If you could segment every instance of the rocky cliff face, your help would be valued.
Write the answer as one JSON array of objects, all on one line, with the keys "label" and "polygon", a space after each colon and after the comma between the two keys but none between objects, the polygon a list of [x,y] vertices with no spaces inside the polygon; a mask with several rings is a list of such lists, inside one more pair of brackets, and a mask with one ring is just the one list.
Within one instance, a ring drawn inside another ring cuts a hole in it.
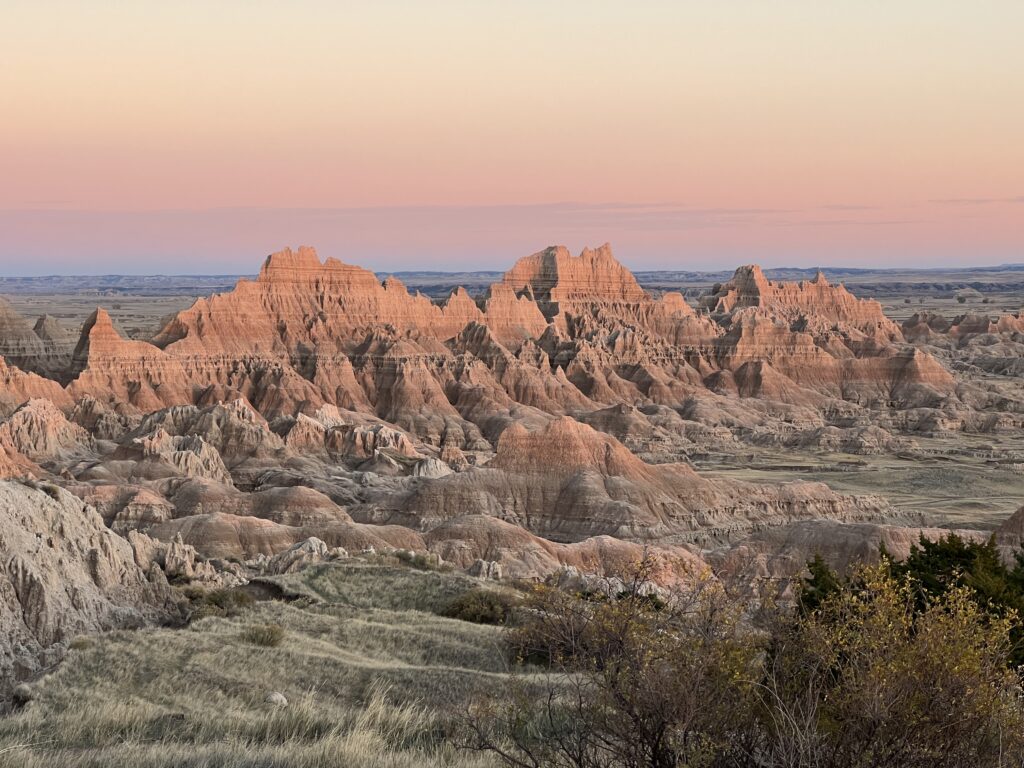
[{"label": "rocky cliff face", "polygon": [[699,317],[678,293],[651,299],[606,246],[574,256],[558,246],[521,259],[479,302],[459,288],[440,304],[408,291],[394,278],[381,283],[371,272],[330,259],[323,263],[310,247],[270,255],[255,281],[241,281],[234,291],[203,299],[171,320],[150,344],[123,339],[101,309],[87,322],[65,376],[72,398],[89,397],[119,409],[143,413],[170,405],[207,404],[243,398],[268,418],[312,412],[326,404],[375,416],[420,435],[437,445],[444,439],[462,448],[492,444],[515,410],[537,409],[553,416],[627,402],[680,406],[688,399],[712,392],[826,408],[829,400],[843,400],[871,407],[942,407],[954,392],[953,378],[933,358],[904,344],[900,329],[883,316],[877,302],[862,301],[820,277],[801,284],[772,284],[757,267],[740,267],[732,281],[701,300],[712,315]]},{"label": "rocky cliff face", "polygon": [[165,354],[148,342],[124,339],[115,327],[109,315],[104,309],[97,309],[84,325],[79,342],[74,351],[67,377],[70,381],[68,391],[74,399],[91,396],[115,406],[132,409],[137,412],[151,411],[167,405],[190,402],[194,394],[180,361]]},{"label": "rocky cliff face", "polygon": [[569,306],[576,304],[611,303],[633,304],[647,301],[648,297],[630,272],[614,258],[609,243],[595,250],[585,249],[575,258],[564,246],[555,246],[519,260],[505,275],[503,281],[516,291],[529,290],[533,297],[548,307],[548,317],[555,315],[563,303]]},{"label": "rocky cliff face", "polygon": [[151,534],[171,546],[176,564],[192,546],[200,557],[267,558],[315,537],[327,548],[425,550],[464,567],[540,576],[567,565],[601,572],[657,541],[670,574],[701,562],[700,550],[721,547],[758,532],[826,520],[838,525],[887,519],[896,512],[878,499],[843,496],[818,483],[760,484],[708,479],[693,469],[686,457],[712,450],[739,452],[746,446],[814,446],[860,453],[896,451],[911,443],[912,433],[1012,425],[1024,410],[1008,393],[976,391],[951,374],[950,355],[963,349],[1013,352],[1021,334],[1019,316],[993,320],[920,318],[901,329],[884,316],[878,303],[860,300],[821,276],[803,283],[773,283],[756,267],[743,267],[692,308],[679,293],[650,297],[606,246],[575,256],[556,246],[519,260],[486,294],[475,299],[461,288],[439,303],[366,271],[302,248],[270,255],[255,280],[242,280],[232,291],[204,298],[170,320],[151,342],[125,338],[101,308],[88,319],[72,352],[51,320],[32,326],[7,310],[0,312],[0,347],[12,358],[0,364],[0,476],[45,476],[95,506],[108,526],[122,534]]},{"label": "rocky cliff face", "polygon": [[76,635],[113,628],[137,626],[169,611],[169,589],[161,571],[152,570],[152,579],[136,562],[131,544],[107,528],[96,511],[65,491],[51,485],[30,485],[0,481],[0,695],[16,680],[29,678],[56,662]]},{"label": "rocky cliff face", "polygon": [[38,398],[48,400],[58,406],[67,407],[72,404],[72,397],[55,381],[20,369],[0,357],[0,415],[8,415],[29,399]]},{"label": "rocky cliff face", "polygon": [[[409,526],[430,527],[474,509],[518,525],[547,538],[560,541],[579,541],[587,537],[606,535],[633,541],[696,542],[727,541],[753,528],[812,517],[858,519],[877,519],[891,511],[881,499],[855,499],[837,495],[821,484],[795,483],[779,487],[706,480],[685,463],[651,465],[639,459],[614,438],[565,416],[550,423],[542,430],[531,432],[516,424],[503,431],[495,456],[487,465],[417,487],[387,518]],[[357,508],[352,514],[366,514]]]},{"label": "rocky cliff face", "polygon": [[871,337],[879,336],[891,341],[902,339],[899,327],[885,316],[878,301],[857,299],[842,286],[832,286],[820,270],[813,280],[794,283],[774,282],[767,279],[758,265],[738,267],[731,281],[715,288],[701,299],[701,305],[715,315],[726,318],[742,309],[757,308],[783,319],[800,320],[824,327],[830,324],[838,328],[851,328]]}]

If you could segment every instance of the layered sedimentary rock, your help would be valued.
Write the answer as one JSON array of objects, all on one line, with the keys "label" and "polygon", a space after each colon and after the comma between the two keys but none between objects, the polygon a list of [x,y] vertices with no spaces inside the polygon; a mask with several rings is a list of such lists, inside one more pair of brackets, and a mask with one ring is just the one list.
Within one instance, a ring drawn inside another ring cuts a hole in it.
[{"label": "layered sedimentary rock", "polygon": [[[150,344],[124,339],[101,309],[86,324],[64,377],[72,399],[89,397],[127,416],[170,406],[245,401],[266,418],[310,416],[327,406],[374,416],[431,442],[461,450],[490,450],[503,429],[515,421],[537,426],[537,411],[550,415],[583,414],[619,403],[682,406],[689,399],[717,393],[732,397],[769,400],[826,410],[834,398],[872,407],[942,407],[955,392],[951,375],[926,352],[904,345],[900,330],[882,315],[878,303],[859,300],[822,277],[800,284],[771,283],[757,267],[746,267],[702,301],[712,316],[698,316],[679,294],[650,298],[606,246],[574,256],[557,246],[522,259],[479,302],[459,288],[440,304],[408,291],[398,280],[379,281],[371,272],[330,259],[322,263],[311,247],[269,256],[256,281],[242,280],[233,291],[203,299],[171,320]],[[35,380],[18,383],[23,391],[39,385]],[[30,331],[13,322],[19,339]]]},{"label": "layered sedimentary rock", "polygon": [[35,486],[0,480],[0,685],[6,686],[16,680],[29,677],[58,660],[75,635],[112,628],[136,626],[167,611],[169,595],[166,580],[155,573],[152,581],[136,563],[130,543],[107,528],[98,513],[70,494],[51,485]]},{"label": "layered sedimentary rock", "polygon": [[57,377],[70,365],[76,340],[73,334],[55,317],[48,315],[43,315],[38,318],[33,327],[33,331],[43,343],[43,357],[45,364],[43,371],[52,377]]},{"label": "layered sedimentary rock", "polygon": [[194,406],[174,406],[148,414],[130,434],[134,437],[143,437],[158,431],[177,437],[197,436],[213,447],[224,461],[232,465],[249,458],[272,458],[285,449],[283,440],[270,429],[269,423],[244,400],[235,401],[202,407]]},{"label": "layered sedimentary rock", "polygon": [[469,515],[449,521],[423,535],[427,548],[445,561],[466,569],[472,573],[510,578],[545,578],[567,567],[598,577],[626,573],[645,557],[652,558],[658,565],[653,577],[658,583],[667,585],[695,580],[705,574],[710,566],[694,550],[683,546],[666,547],[645,545],[621,540],[610,536],[597,536],[569,544],[557,543],[537,536],[516,525],[483,515]]},{"label": "layered sedimentary rock", "polygon": [[176,356],[195,354],[205,358],[218,354],[244,359],[263,357],[289,361],[312,380],[323,365],[332,374],[344,376],[346,371],[331,370],[339,355],[351,351],[364,340],[369,329],[387,326],[440,341],[453,337],[469,323],[490,317],[490,324],[507,334],[514,330],[522,337],[538,329],[538,317],[521,306],[518,297],[498,290],[485,304],[486,314],[463,289],[456,290],[439,306],[421,294],[411,295],[398,279],[391,278],[381,283],[372,272],[331,259],[321,263],[314,249],[304,247],[293,253],[290,249],[268,256],[256,281],[241,281],[233,292],[198,301],[192,308],[178,315],[153,341]]},{"label": "layered sedimentary rock", "polygon": [[0,416],[8,415],[29,399],[37,398],[48,400],[60,407],[69,407],[73,400],[64,389],[55,381],[20,369],[0,357]]},{"label": "layered sedimentary rock", "polygon": [[794,283],[775,282],[768,280],[758,265],[738,267],[733,278],[728,283],[716,286],[709,294],[701,298],[701,306],[715,315],[728,316],[746,308],[758,308],[769,312],[782,319],[798,320],[825,328],[829,324],[853,328],[870,337],[882,337],[888,340],[901,340],[901,334],[898,326],[886,317],[877,301],[856,298],[843,286],[832,286],[820,270],[813,280]]},{"label": "layered sedimentary rock", "polygon": [[814,280],[797,283],[777,283],[767,280],[760,268],[751,266],[738,269],[732,280],[701,299],[701,304],[728,331],[716,341],[714,357],[721,372],[719,386],[744,396],[810,403],[819,395],[870,405],[897,404],[901,407],[937,407],[955,391],[954,379],[932,356],[903,344],[901,329],[884,315],[879,302],[855,298],[842,286],[832,286],[820,272]]},{"label": "layered sedimentary rock", "polygon": [[0,443],[0,480],[38,477],[43,474],[41,469],[28,459],[9,446]]},{"label": "layered sedimentary rock", "polygon": [[34,325],[20,315],[5,298],[0,297],[0,355],[11,364],[28,371],[55,378],[68,366],[74,342],[72,337],[56,318],[46,315],[40,317]]},{"label": "layered sedimentary rock", "polygon": [[169,405],[192,402],[195,394],[180,362],[147,342],[124,339],[114,326],[109,314],[104,310],[98,308],[83,326],[81,337],[74,351],[68,375],[70,381],[68,391],[74,399],[90,396],[116,407],[133,409],[137,412],[147,412]]},{"label": "layered sedimentary rock", "polygon": [[159,538],[150,560],[196,575],[207,571],[196,558],[266,558],[315,538],[330,548],[428,551],[464,568],[536,577],[566,567],[606,574],[654,543],[663,549],[666,580],[702,565],[697,547],[716,547],[767,530],[819,520],[850,522],[887,520],[895,511],[877,499],[844,497],[817,483],[762,485],[707,479],[686,461],[692,455],[774,445],[863,454],[914,449],[911,433],[1004,427],[1024,413],[1007,394],[966,388],[940,360],[957,348],[1010,354],[1020,342],[1020,318],[941,320],[923,316],[900,331],[874,302],[860,300],[822,277],[801,283],[769,282],[757,267],[744,267],[692,308],[679,293],[649,296],[606,246],[574,256],[557,246],[522,259],[480,298],[458,288],[439,303],[365,270],[300,248],[268,256],[258,276],[173,316],[151,342],[125,338],[101,308],[84,325],[72,355],[60,325],[44,317],[34,327],[7,309],[0,313],[0,345],[18,364],[0,362],[0,475],[46,475],[95,506],[114,531]]},{"label": "layered sedimentary rock", "polygon": [[37,462],[55,459],[88,450],[92,442],[90,434],[82,427],[68,420],[61,411],[49,400],[38,398],[29,400],[21,406],[7,419],[0,423],[0,444],[11,450]]},{"label": "layered sedimentary rock", "polygon": [[615,259],[609,245],[605,244],[596,250],[586,249],[576,258],[564,246],[554,246],[520,260],[504,276],[504,283],[517,291],[528,289],[536,299],[548,308],[545,314],[552,316],[558,312],[561,304],[590,303],[636,303],[645,301],[648,297],[630,272]]},{"label": "layered sedimentary rock", "polygon": [[905,321],[902,328],[906,338],[935,355],[949,358],[956,366],[965,364],[998,376],[1021,377],[1024,372],[1024,315],[1006,313],[994,318],[984,314],[970,313],[958,316],[950,320],[934,312],[918,312]]},{"label": "layered sedimentary rock", "polygon": [[419,486],[408,497],[399,500],[398,509],[354,510],[374,522],[399,522],[404,525],[428,528],[474,510],[511,522],[546,538],[574,542],[589,536],[609,535],[626,540],[726,541],[735,534],[760,526],[809,517],[876,518],[889,510],[880,499],[855,499],[835,494],[822,484],[796,483],[771,487],[705,480],[686,464],[646,464],[613,438],[573,420],[564,418],[550,422],[543,430],[531,432],[515,424],[502,434],[494,459],[485,466]]},{"label": "layered sedimentary rock", "polygon": [[153,528],[149,533],[163,540],[170,540],[179,535],[208,557],[252,559],[261,555],[272,556],[312,536],[322,539],[331,547],[341,547],[349,551],[408,549],[422,551],[426,548],[422,539],[416,532],[400,526],[365,526],[348,522],[311,526],[289,526],[260,518],[219,513],[211,513],[177,519]]},{"label": "layered sedimentary rock", "polygon": [[45,360],[44,343],[35,332],[31,324],[17,313],[7,300],[0,296],[0,355],[11,363],[23,369],[43,364]]}]

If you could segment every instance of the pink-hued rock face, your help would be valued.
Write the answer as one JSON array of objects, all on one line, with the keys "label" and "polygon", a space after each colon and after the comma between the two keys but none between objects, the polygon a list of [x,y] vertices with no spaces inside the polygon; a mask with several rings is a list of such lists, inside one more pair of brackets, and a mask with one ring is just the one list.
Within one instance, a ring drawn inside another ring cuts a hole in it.
[{"label": "pink-hued rock face", "polygon": [[4,358],[0,357],[0,415],[7,415],[29,399],[38,398],[45,399],[61,407],[71,406],[72,399],[57,382],[32,373],[28,373],[8,363]]},{"label": "pink-hued rock face", "polygon": [[297,547],[273,568],[363,549],[426,551],[476,573],[542,577],[567,569],[606,577],[653,549],[663,584],[689,578],[707,567],[705,556],[740,572],[735,540],[769,577],[793,562],[771,555],[787,547],[784,530],[819,545],[836,529],[835,561],[859,551],[857,541],[904,543],[912,529],[878,527],[895,512],[882,498],[840,495],[821,483],[758,484],[711,478],[692,468],[686,456],[770,446],[870,454],[906,450],[916,433],[1021,427],[1022,411],[1007,400],[968,388],[933,353],[966,350],[975,364],[1012,368],[1020,354],[1021,316],[941,318],[921,312],[899,329],[874,301],[861,300],[820,276],[801,283],[769,282],[757,266],[743,267],[692,307],[680,293],[648,294],[606,246],[574,255],[556,246],[521,259],[480,297],[458,288],[440,302],[305,247],[269,255],[257,276],[174,315],[151,341],[126,338],[101,308],[87,320],[73,350],[52,318],[31,325],[0,304],[0,346],[15,358],[0,361],[0,477],[48,477],[94,506],[114,531],[133,537],[139,562],[161,562],[181,578],[220,579],[201,558],[267,558]]},{"label": "pink-hued rock face", "polygon": [[[820,276],[804,283],[771,283],[757,267],[744,267],[700,303],[713,314],[698,316],[678,292],[651,299],[606,245],[573,257],[564,247],[552,247],[520,260],[478,302],[461,288],[437,304],[390,278],[381,283],[372,272],[331,259],[322,262],[312,248],[287,249],[267,257],[256,281],[241,280],[233,291],[202,299],[170,320],[150,344],[123,338],[102,309],[87,322],[64,376],[72,400],[90,397],[120,413],[145,413],[166,406],[244,400],[268,418],[312,412],[326,405],[375,416],[439,445],[444,438],[455,448],[486,447],[511,421],[535,419],[524,407],[555,415],[623,402],[678,406],[700,391],[821,408],[832,398],[868,405],[934,406],[953,393],[953,377],[928,355],[903,346],[901,330],[884,316],[878,303],[860,300]],[[30,395],[46,385],[23,376],[13,388]]]},{"label": "pink-hued rock face", "polygon": [[289,249],[268,256],[256,281],[241,281],[234,291],[198,301],[193,307],[178,315],[153,341],[174,354],[186,354],[193,351],[239,355],[290,355],[300,343],[332,352],[347,349],[359,342],[370,328],[389,325],[404,331],[417,331],[442,341],[457,334],[468,322],[483,319],[483,313],[463,289],[455,292],[440,307],[421,294],[411,295],[400,281],[392,277],[381,283],[372,272],[329,258],[322,264],[313,248],[303,247],[294,252]]},{"label": "pink-hued rock face", "polygon": [[649,299],[630,272],[613,257],[610,245],[606,244],[595,250],[585,249],[575,258],[564,246],[553,246],[518,261],[504,276],[503,281],[517,292],[529,288],[535,298],[544,304],[603,303],[640,303]]},{"label": "pink-hued rock face", "polygon": [[44,461],[87,451],[92,441],[90,434],[80,426],[69,421],[57,406],[47,399],[38,398],[29,400],[12,414],[10,418],[0,424],[0,445],[7,447],[10,453],[21,455],[35,461]]},{"label": "pink-hued rock face", "polygon": [[73,354],[69,376],[68,392],[76,399],[88,395],[107,402],[123,405],[141,412],[151,411],[168,405],[191,402],[194,392],[180,362],[147,342],[126,339],[116,330],[108,313],[98,308],[84,324],[79,342]]},{"label": "pink-hued rock face", "polygon": [[899,328],[883,314],[881,306],[877,301],[859,299],[848,292],[844,286],[832,286],[820,271],[813,280],[794,283],[773,282],[767,279],[758,265],[738,267],[732,279],[701,299],[701,305],[716,315],[724,315],[747,308],[760,308],[780,318],[791,319],[803,317],[815,324],[828,323],[847,326],[873,337],[880,335],[890,340],[903,340]]}]

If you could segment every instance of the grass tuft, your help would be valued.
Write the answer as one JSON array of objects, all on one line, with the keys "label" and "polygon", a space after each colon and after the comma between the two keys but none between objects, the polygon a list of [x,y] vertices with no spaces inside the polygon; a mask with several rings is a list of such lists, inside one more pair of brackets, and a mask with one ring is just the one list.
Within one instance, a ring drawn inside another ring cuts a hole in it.
[{"label": "grass tuft", "polygon": [[190,603],[189,621],[194,621],[212,616],[230,618],[238,615],[252,606],[255,601],[251,595],[241,590],[235,589],[207,590],[193,586],[184,588],[183,593]]},{"label": "grass tuft", "polygon": [[243,640],[251,644],[266,647],[276,647],[281,645],[285,636],[285,631],[281,625],[277,624],[264,624],[262,625],[250,625],[245,628],[242,633]]}]

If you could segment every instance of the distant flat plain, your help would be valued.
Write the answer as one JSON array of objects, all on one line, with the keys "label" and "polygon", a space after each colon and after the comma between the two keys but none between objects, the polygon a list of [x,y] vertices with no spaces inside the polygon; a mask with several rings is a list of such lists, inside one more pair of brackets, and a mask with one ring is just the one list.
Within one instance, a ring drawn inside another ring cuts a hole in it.
[{"label": "distant flat plain", "polygon": [[[254,275],[107,275],[87,276],[0,277],[0,296],[4,296],[23,316],[34,318],[49,313],[70,329],[77,329],[98,305],[108,310],[121,329],[131,337],[146,338],[155,333],[166,317],[191,305],[197,298],[230,290],[240,278],[252,279]],[[822,268],[829,281],[843,283],[858,297],[879,299],[889,316],[899,322],[923,308],[952,317],[967,311],[996,313],[1019,310],[1024,304],[1024,263],[991,267],[875,270],[837,267]],[[501,279],[501,271],[446,272],[432,271],[378,272],[381,278],[394,274],[412,291],[419,291],[436,300],[444,299],[455,287],[461,286],[480,298],[491,284]],[[675,270],[633,272],[641,285],[654,294],[678,290],[692,302],[716,283],[728,281],[732,269],[710,272]],[[764,270],[769,279],[790,281],[813,279],[817,269],[775,268]],[[963,304],[957,302],[960,295],[966,296]]]}]

